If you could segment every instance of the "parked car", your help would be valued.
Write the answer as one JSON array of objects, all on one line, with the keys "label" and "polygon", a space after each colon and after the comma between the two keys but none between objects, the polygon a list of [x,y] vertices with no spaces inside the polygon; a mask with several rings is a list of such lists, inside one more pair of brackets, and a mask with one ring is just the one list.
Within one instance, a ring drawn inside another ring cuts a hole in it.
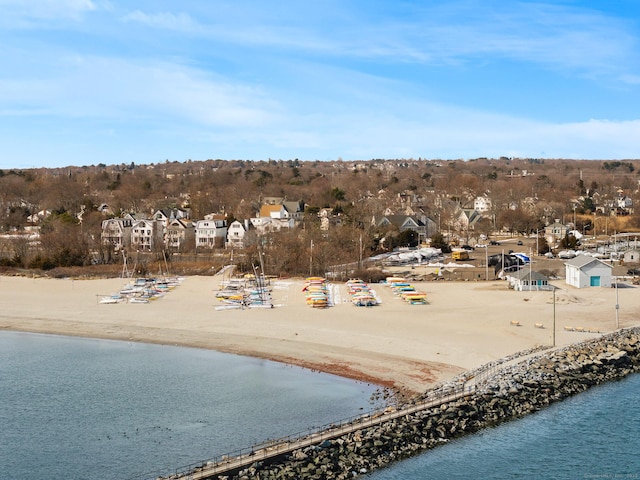
[{"label": "parked car", "polygon": [[485,248],[488,246],[485,244],[477,244],[476,243],[475,248]]},{"label": "parked car", "polygon": [[492,240],[488,243],[493,246],[494,245],[500,245],[500,243],[498,241]]},{"label": "parked car", "polygon": [[460,247],[461,249],[469,251],[473,251],[474,249],[474,247],[465,244]]},{"label": "parked car", "polygon": [[627,270],[627,275],[630,275],[635,276],[640,275],[640,268],[631,268]]},{"label": "parked car", "polygon": [[517,245],[522,246],[523,244],[524,243],[520,240],[518,240],[517,243]]}]

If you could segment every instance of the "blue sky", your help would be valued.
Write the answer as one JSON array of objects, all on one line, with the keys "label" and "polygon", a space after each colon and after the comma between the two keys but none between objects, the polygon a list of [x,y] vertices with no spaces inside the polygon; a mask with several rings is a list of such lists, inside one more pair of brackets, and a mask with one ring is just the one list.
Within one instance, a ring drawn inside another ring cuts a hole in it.
[{"label": "blue sky", "polygon": [[510,156],[546,158],[640,159],[640,3],[635,0],[510,2],[487,0],[414,1],[390,0],[247,1],[239,0],[126,1],[113,0],[0,0],[0,169],[123,163],[158,163],[167,160],[238,159],[365,160],[373,158],[412,158],[447,159]]}]

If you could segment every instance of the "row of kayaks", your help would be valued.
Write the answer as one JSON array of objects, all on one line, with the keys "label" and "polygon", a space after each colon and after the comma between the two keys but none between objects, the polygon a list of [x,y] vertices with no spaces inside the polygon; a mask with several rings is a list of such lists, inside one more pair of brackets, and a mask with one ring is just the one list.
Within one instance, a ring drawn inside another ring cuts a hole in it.
[{"label": "row of kayaks", "polygon": [[360,279],[349,279],[346,283],[349,295],[351,296],[351,302],[354,306],[369,307],[379,305],[380,302],[375,292],[367,283]]},{"label": "row of kayaks", "polygon": [[417,291],[413,285],[405,279],[401,277],[387,277],[386,282],[391,288],[394,295],[398,296],[408,303],[414,305],[425,305],[427,302],[427,294],[424,292]]},{"label": "row of kayaks", "polygon": [[325,278],[321,277],[307,277],[304,286],[302,290],[305,294],[306,304],[314,308],[326,308],[330,306],[329,295],[329,289]]},{"label": "row of kayaks", "polygon": [[[245,281],[232,281],[227,283],[222,290],[215,295],[224,305],[219,309],[240,308],[248,306],[272,305],[271,288],[258,283],[251,286]],[[307,277],[302,290],[305,295],[305,303],[314,308],[326,308],[332,305],[330,287],[324,277]],[[375,306],[381,303],[375,291],[363,280],[355,278],[347,281],[346,286],[352,304],[356,306],[364,306],[368,307]],[[387,277],[386,284],[391,287],[393,293],[411,305],[423,305],[427,303],[427,294],[416,290],[412,284],[402,277]]]}]

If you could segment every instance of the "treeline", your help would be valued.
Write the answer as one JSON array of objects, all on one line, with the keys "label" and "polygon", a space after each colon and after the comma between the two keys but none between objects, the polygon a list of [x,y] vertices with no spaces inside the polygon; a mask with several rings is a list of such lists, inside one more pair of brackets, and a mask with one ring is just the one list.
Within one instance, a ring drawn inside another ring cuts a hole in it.
[{"label": "treeline", "polygon": [[[491,209],[475,227],[474,235],[490,234],[496,230],[532,232],[557,219],[576,220],[576,228],[587,231],[594,227],[594,214],[603,215],[608,202],[621,195],[628,196],[638,206],[639,160],[618,161],[518,159],[503,157],[498,159],[444,160],[403,159],[359,161],[241,160],[169,161],[148,165],[133,164],[77,166],[48,169],[0,169],[0,264],[24,268],[47,268],[120,262],[123,258],[106,249],[100,242],[102,220],[109,216],[120,216],[129,212],[151,213],[159,209],[182,207],[190,210],[192,219],[201,219],[209,213],[224,213],[229,220],[255,217],[265,197],[280,197],[306,204],[304,219],[295,230],[270,234],[243,253],[250,262],[256,261],[259,250],[265,253],[267,265],[273,271],[296,274],[312,271],[321,272],[329,266],[357,262],[380,249],[380,240],[385,238],[384,248],[416,242],[414,235],[376,227],[375,221],[384,214],[413,212],[425,215],[437,222],[442,232],[469,236],[469,232],[454,232],[455,216],[459,208],[473,208],[473,199],[484,194],[491,199]],[[640,217],[633,209],[621,226],[621,218],[611,216],[609,230],[635,229],[640,226]],[[328,207],[338,221],[322,232],[317,212]],[[39,227],[39,238],[29,237],[30,227]],[[167,252],[152,252],[156,259],[166,258]]]}]

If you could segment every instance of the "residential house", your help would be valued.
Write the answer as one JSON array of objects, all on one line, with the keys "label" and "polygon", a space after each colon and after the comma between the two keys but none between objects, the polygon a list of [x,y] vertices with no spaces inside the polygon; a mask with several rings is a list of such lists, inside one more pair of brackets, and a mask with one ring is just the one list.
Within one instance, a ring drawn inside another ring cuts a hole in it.
[{"label": "residential house", "polygon": [[409,230],[417,233],[419,242],[424,241],[427,237],[427,227],[421,219],[415,216],[405,215],[384,215],[377,223],[377,227],[394,226],[401,232]]},{"label": "residential house", "polygon": [[591,256],[585,255],[579,255],[565,263],[566,277],[566,283],[577,288],[596,287],[603,287],[608,288],[612,286],[612,274],[613,266]]},{"label": "residential house", "polygon": [[251,218],[250,221],[251,225],[256,229],[257,234],[262,235],[269,232],[273,232],[282,230],[284,228],[294,228],[294,222],[293,218],[282,218],[266,216],[261,216],[259,217]]},{"label": "residential house", "polygon": [[636,264],[640,263],[640,251],[635,249],[633,249],[625,252],[623,256],[623,261],[625,264],[630,263]]},{"label": "residential house", "polygon": [[200,220],[196,222],[195,229],[195,240],[196,248],[224,248],[227,236],[227,220],[218,216],[219,217],[206,220]]},{"label": "residential house", "polygon": [[567,235],[569,231],[569,227],[559,222],[557,219],[555,222],[545,227],[544,232],[544,236],[548,244],[552,247],[556,245]]},{"label": "residential house", "polygon": [[549,285],[547,276],[535,271],[532,271],[528,268],[524,268],[519,270],[513,271],[506,274],[506,279],[509,283],[510,288],[512,288],[517,291],[549,290],[553,288]]},{"label": "residential house", "polygon": [[176,219],[189,219],[190,215],[188,210],[183,209],[179,208],[172,208],[168,209],[160,209],[155,212],[152,217],[153,220],[160,221],[167,225],[172,221]]},{"label": "residential house", "polygon": [[474,229],[476,224],[481,218],[481,214],[474,209],[460,209],[453,215],[452,225],[455,230],[462,232],[467,232]]},{"label": "residential house", "polygon": [[260,211],[257,217],[268,217],[278,219],[283,219],[288,218],[287,209],[281,204],[263,204],[260,209]]},{"label": "residential house", "polygon": [[[276,218],[293,218],[294,222],[298,222],[302,220],[304,215],[304,202],[300,201],[289,201],[282,197],[263,197],[261,203],[261,209],[258,216],[274,216],[274,212],[278,212]],[[267,207],[279,207],[280,205],[285,209],[281,211],[277,208],[264,208]]]},{"label": "residential house", "polygon": [[41,210],[35,214],[29,215],[27,218],[27,222],[32,224],[36,224],[39,223],[47,218],[52,214],[51,211],[44,209],[45,210]]},{"label": "residential house", "polygon": [[478,212],[482,214],[486,213],[490,211],[492,206],[492,202],[490,198],[485,195],[483,196],[479,196],[474,199],[474,205],[473,209]]},{"label": "residential house", "polygon": [[195,245],[195,229],[193,223],[189,220],[176,218],[170,222],[168,226],[165,229],[164,241],[166,246],[171,249],[181,251],[191,251]]},{"label": "residential house", "polygon": [[142,219],[135,221],[133,221],[131,229],[131,246],[136,249],[142,251],[152,251],[159,246],[163,244],[163,226],[161,222],[151,219]]},{"label": "residential house", "polygon": [[274,197],[266,196],[261,198],[261,204],[264,205],[282,205],[286,198],[282,197]]},{"label": "residential house", "polygon": [[228,226],[227,235],[227,242],[226,244],[227,248],[243,248],[247,246],[247,234],[251,228],[251,224],[247,219],[243,222],[237,221],[239,220],[235,220]]},{"label": "residential house", "polygon": [[333,208],[327,208],[322,208],[318,213],[318,218],[320,218],[320,230],[325,232],[329,230],[333,226],[340,225],[342,222],[342,217],[333,213]]},{"label": "residential house", "polygon": [[127,248],[131,243],[131,232],[133,221],[129,218],[113,218],[109,219],[103,220],[101,226],[102,227],[101,238],[103,244],[112,246],[115,250],[119,250],[123,248]]},{"label": "residential house", "polygon": [[304,214],[304,202],[300,201],[285,201],[281,204],[285,207],[286,213],[285,215],[289,218],[293,218],[294,222],[299,222],[303,220]]},{"label": "residential house", "polygon": [[267,204],[263,204],[261,207],[257,217],[250,219],[251,224],[259,235],[264,234],[268,232],[279,231],[284,228],[293,228],[295,224],[295,221],[293,217],[289,215],[286,208],[283,204],[271,203]]},{"label": "residential house", "polygon": [[102,203],[97,207],[97,211],[98,211],[104,215],[113,215],[113,213],[114,213],[112,209],[108,204],[104,203]]},{"label": "residential house", "polygon": [[634,210],[633,207],[633,201],[630,197],[620,194],[616,199],[614,204],[615,208],[616,215],[625,215],[632,214]]},{"label": "residential house", "polygon": [[169,243],[168,240],[167,229],[172,222],[177,219],[189,219],[189,211],[178,208],[171,208],[169,209],[160,209],[155,211],[151,218],[156,221],[159,225],[162,231],[161,235],[167,247]]}]

